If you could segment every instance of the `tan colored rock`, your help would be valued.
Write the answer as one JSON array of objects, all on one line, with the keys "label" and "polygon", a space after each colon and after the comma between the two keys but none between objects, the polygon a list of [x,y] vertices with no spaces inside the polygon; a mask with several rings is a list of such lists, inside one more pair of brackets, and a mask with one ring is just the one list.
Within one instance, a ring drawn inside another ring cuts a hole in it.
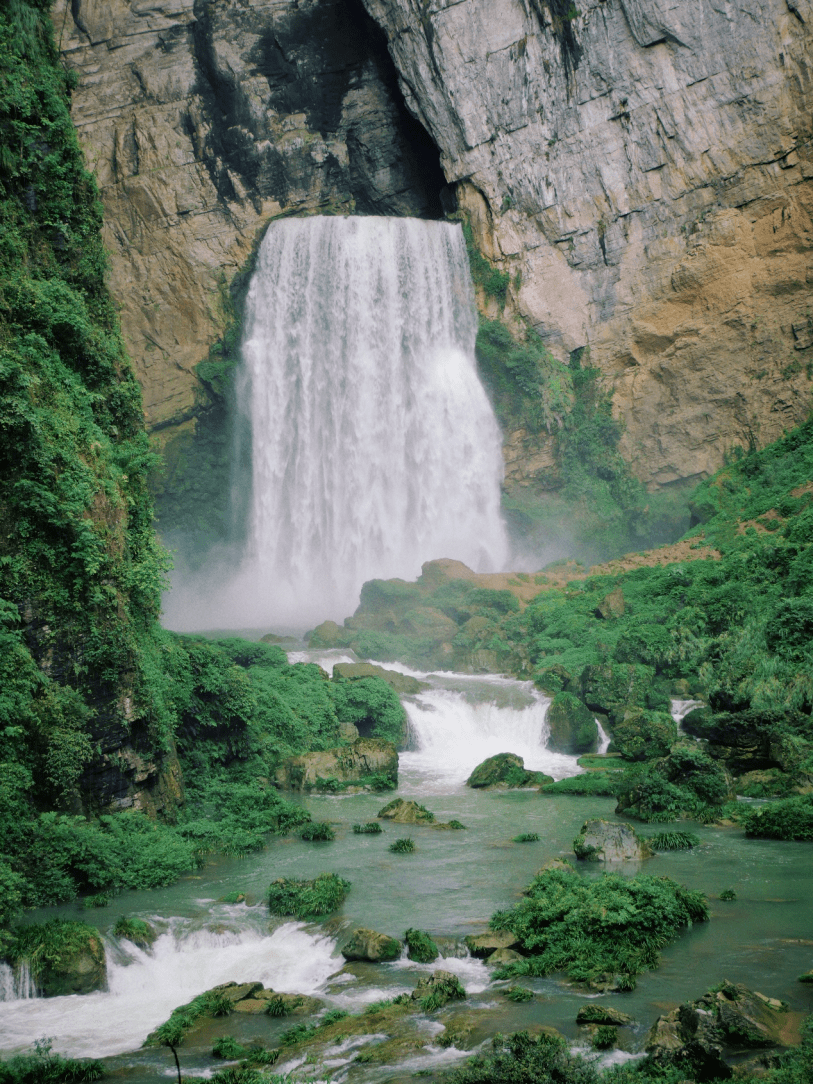
[{"label": "tan colored rock", "polygon": [[397,782],[398,754],[394,744],[380,739],[360,738],[351,744],[333,749],[313,752],[285,759],[276,771],[275,784],[283,789],[301,791],[318,790],[325,780],[334,780],[344,784],[363,784],[366,778],[372,776],[385,776],[392,780],[394,786]]},{"label": "tan colored rock", "polygon": [[507,964],[521,961],[523,958],[521,954],[513,949],[509,948],[499,948],[486,958],[486,962],[488,966],[500,967]]},{"label": "tan colored rock", "polygon": [[610,822],[596,819],[587,821],[582,827],[579,835],[574,841],[573,848],[577,858],[592,861],[614,862],[619,861],[638,861],[655,856],[647,841],[640,839],[631,824]]},{"label": "tan colored rock", "polygon": [[519,940],[513,932],[505,930],[489,931],[483,934],[466,936],[464,941],[472,956],[483,959],[490,957],[494,952],[503,949],[513,949],[519,944]]},{"label": "tan colored rock", "polygon": [[413,801],[398,798],[389,803],[378,812],[377,816],[382,819],[390,820],[400,824],[432,824],[435,819],[434,814],[418,803]]},{"label": "tan colored rock", "polygon": [[363,961],[375,963],[390,961],[398,959],[401,953],[402,945],[400,941],[390,936],[370,929],[359,927],[354,930],[349,940],[341,950],[343,957],[349,961]]}]

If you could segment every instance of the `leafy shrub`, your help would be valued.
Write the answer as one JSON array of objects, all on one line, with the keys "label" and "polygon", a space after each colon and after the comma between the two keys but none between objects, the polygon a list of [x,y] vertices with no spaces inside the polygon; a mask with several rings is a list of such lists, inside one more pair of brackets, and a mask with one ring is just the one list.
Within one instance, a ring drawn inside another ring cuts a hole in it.
[{"label": "leafy shrub", "polygon": [[437,946],[430,936],[424,931],[412,928],[408,928],[405,933],[404,938],[407,945],[409,958],[419,963],[430,963],[437,959],[440,954]]},{"label": "leafy shrub", "polygon": [[353,824],[353,832],[356,834],[381,834],[383,830],[381,826],[378,822],[368,822],[364,824]]},{"label": "leafy shrub", "polygon": [[413,839],[409,837],[406,837],[397,839],[389,846],[389,850],[394,853],[405,854],[413,853],[416,849],[416,847]]},{"label": "leafy shrub", "polygon": [[521,1003],[531,1001],[534,996],[533,991],[525,987],[517,986],[512,986],[502,991],[504,996],[514,1002]]},{"label": "leafy shrub", "polygon": [[450,976],[439,979],[433,976],[430,981],[431,985],[428,992],[419,999],[420,1008],[424,1012],[432,1012],[453,1000],[464,1000],[466,996],[465,989],[455,976]]},{"label": "leafy shrub", "polygon": [[804,795],[776,801],[768,805],[751,809],[742,814],[741,822],[747,836],[751,837],[777,839],[793,841],[813,841],[813,795]]},{"label": "leafy shrub", "polygon": [[335,840],[335,833],[331,826],[328,822],[313,822],[305,826],[301,834],[301,838],[306,841],[331,841]]},{"label": "leafy shrub", "polygon": [[0,1084],[84,1084],[101,1079],[106,1075],[103,1064],[99,1061],[87,1059],[71,1059],[52,1052],[50,1040],[41,1040],[35,1044],[36,1053],[16,1056],[7,1061],[0,1061]]},{"label": "leafy shrub", "polygon": [[228,1060],[234,1060],[245,1058],[250,1054],[250,1050],[236,1041],[232,1036],[223,1036],[214,1040],[212,1050],[213,1057],[222,1058]]},{"label": "leafy shrub", "polygon": [[513,842],[521,843],[530,842],[536,842],[540,840],[540,837],[538,833],[523,833],[513,837]]},{"label": "leafy shrub", "polygon": [[529,959],[510,964],[496,973],[498,978],[521,974],[544,975],[561,970],[577,981],[593,981],[604,975],[619,975],[625,988],[633,988],[637,973],[658,966],[659,950],[672,941],[682,929],[708,919],[708,907],[702,893],[689,891],[670,879],[639,876],[628,880],[616,874],[606,874],[596,881],[586,881],[573,870],[549,869],[538,874],[525,891],[526,898],[509,911],[496,912],[491,918],[491,928],[511,930],[518,938]]},{"label": "leafy shrub", "polygon": [[592,1038],[592,1044],[594,1049],[601,1050],[613,1049],[616,1045],[617,1039],[617,1031],[615,1027],[611,1025],[600,1025],[596,1029]]},{"label": "leafy shrub", "polygon": [[566,794],[579,796],[586,795],[614,797],[618,797],[622,786],[622,775],[621,771],[607,772],[585,772],[578,775],[565,778],[541,787],[539,792],[546,795]]},{"label": "leafy shrub", "polygon": [[300,919],[319,917],[333,912],[342,905],[351,886],[349,882],[333,873],[323,873],[313,880],[279,879],[271,883],[268,892],[268,906],[272,913],[284,916],[293,916]]},{"label": "leafy shrub", "polygon": [[735,900],[737,897],[737,893],[732,889],[723,889],[719,895],[719,899],[726,902]]},{"label": "leafy shrub", "polygon": [[489,1053],[482,1053],[469,1060],[464,1066],[452,1072],[449,1077],[450,1084],[598,1084],[598,1073],[591,1064],[570,1053],[567,1041],[562,1037],[544,1033],[534,1037],[527,1032],[520,1032],[509,1036],[499,1035],[493,1039]]},{"label": "leafy shrub", "polygon": [[447,822],[448,826],[453,830],[467,830],[467,826],[466,826],[456,819],[452,819]]}]

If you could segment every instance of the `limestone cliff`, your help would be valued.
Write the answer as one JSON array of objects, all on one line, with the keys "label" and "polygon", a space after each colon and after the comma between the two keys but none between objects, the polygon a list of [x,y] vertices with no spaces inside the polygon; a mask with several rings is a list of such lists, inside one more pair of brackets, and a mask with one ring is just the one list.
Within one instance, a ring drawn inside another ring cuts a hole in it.
[{"label": "limestone cliff", "polygon": [[110,286],[120,305],[123,330],[144,395],[148,424],[159,429],[188,421],[194,414],[196,378],[193,371],[225,325],[224,288],[249,254],[262,226],[279,214],[343,211],[423,216],[439,213],[438,192],[443,183],[434,146],[402,104],[383,37],[359,4],[335,0],[58,0],[51,11],[65,61],[79,74],[71,111],[89,163],[97,175],[105,210],[105,242],[111,258]]},{"label": "limestone cliff", "polygon": [[[444,172],[474,219],[482,248],[514,275],[509,301],[561,357],[585,344],[615,389],[615,407],[628,427],[622,449],[641,478],[654,485],[700,476],[718,467],[732,445],[764,444],[807,415],[810,405],[813,335],[810,294],[813,196],[811,41],[813,6],[808,0],[577,0],[363,0],[385,31],[407,102],[440,147]],[[523,481],[551,462],[543,446],[529,449],[517,433],[509,444],[509,476]]]}]

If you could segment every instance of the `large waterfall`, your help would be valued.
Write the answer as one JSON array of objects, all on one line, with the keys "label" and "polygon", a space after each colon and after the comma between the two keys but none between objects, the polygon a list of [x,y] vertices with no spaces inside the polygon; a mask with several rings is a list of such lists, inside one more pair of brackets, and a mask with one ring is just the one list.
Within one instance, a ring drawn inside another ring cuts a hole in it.
[{"label": "large waterfall", "polygon": [[465,246],[460,226],[445,223],[378,217],[316,217],[272,223],[263,241],[248,298],[240,400],[251,421],[253,488],[248,554],[242,574],[245,619],[294,623],[348,615],[356,608],[361,583],[375,577],[415,578],[425,560],[450,556],[481,570],[500,568],[506,557],[506,538],[499,507],[502,467],[500,431],[475,369],[474,348],[477,320]]}]

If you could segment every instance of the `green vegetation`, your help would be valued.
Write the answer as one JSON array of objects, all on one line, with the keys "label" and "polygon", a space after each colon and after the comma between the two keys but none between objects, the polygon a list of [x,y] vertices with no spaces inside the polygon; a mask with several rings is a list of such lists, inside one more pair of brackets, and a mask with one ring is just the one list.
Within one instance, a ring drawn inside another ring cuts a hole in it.
[{"label": "green vegetation", "polygon": [[747,836],[754,837],[786,840],[809,841],[813,840],[813,796],[806,795],[784,799],[769,805],[748,810],[740,818]]},{"label": "green vegetation", "polygon": [[409,837],[403,837],[395,840],[388,848],[392,853],[403,854],[411,854],[417,849],[413,839]]},{"label": "green vegetation", "polygon": [[501,307],[505,305],[507,292],[510,281],[510,275],[494,267],[481,253],[475,242],[471,225],[466,220],[460,220],[468,253],[472,278],[475,286],[481,288],[487,297],[497,301]]},{"label": "green vegetation", "polygon": [[540,793],[547,795],[557,795],[561,794],[617,797],[620,791],[622,772],[585,772],[579,775],[565,778],[545,785],[540,788]]},{"label": "green vegetation", "polygon": [[616,874],[606,874],[597,881],[588,881],[572,870],[551,869],[540,872],[525,891],[525,899],[510,910],[497,912],[491,919],[491,928],[509,930],[519,938],[528,958],[502,967],[496,977],[527,975],[540,976],[563,970],[575,981],[594,982],[614,977],[619,989],[633,989],[637,973],[657,967],[660,949],[674,940],[681,930],[708,918],[708,908],[702,893],[689,891],[670,879],[642,876],[626,879]]},{"label": "green vegetation", "polygon": [[721,891],[718,898],[722,901],[726,902],[736,900],[738,894],[732,889],[726,889]]},{"label": "green vegetation", "polygon": [[306,841],[331,841],[335,840],[335,833],[331,826],[328,822],[314,822],[305,826],[301,834],[301,838]]},{"label": "green vegetation", "polygon": [[333,873],[322,873],[313,880],[279,879],[269,885],[267,902],[271,913],[283,916],[291,916],[301,919],[315,918],[332,913],[342,905],[351,886],[349,882]]},{"label": "green vegetation", "polygon": [[456,819],[452,819],[447,822],[448,827],[453,830],[467,830],[467,826],[463,824],[463,823]]},{"label": "green vegetation", "polygon": [[534,996],[533,991],[525,987],[517,986],[512,986],[502,991],[504,996],[510,1000],[517,1003],[524,1003],[532,1000]]},{"label": "green vegetation", "polygon": [[7,1061],[0,1061],[0,1084],[84,1084],[101,1079],[106,1075],[101,1062],[88,1059],[69,1059],[52,1052],[50,1040],[40,1040],[35,1045],[35,1053],[16,1056]]},{"label": "green vegetation", "polygon": [[[425,987],[427,991],[418,999],[421,1011],[428,1013],[446,1005],[449,1001],[466,999],[465,989],[455,976],[440,972],[444,977],[439,978],[434,975],[428,980]],[[419,983],[418,990],[422,988]]]},{"label": "green vegetation", "polygon": [[381,834],[383,830],[381,826],[378,822],[368,822],[364,824],[353,824],[353,830],[354,834]]},{"label": "green vegetation", "polygon": [[513,842],[520,843],[533,842],[537,842],[541,839],[538,833],[523,833],[513,837]]},{"label": "green vegetation", "polygon": [[637,768],[631,768],[622,776],[617,810],[649,822],[666,822],[688,817],[704,822],[720,818],[725,803],[731,795],[731,783],[723,767],[694,743],[682,743],[674,746],[669,756]]},{"label": "green vegetation", "polygon": [[314,1037],[320,1029],[326,1028],[348,1017],[349,1013],[345,1010],[335,1009],[327,1012],[315,1023],[300,1023],[282,1033],[279,1039],[280,1046],[295,1045]]},{"label": "green vegetation", "polygon": [[408,958],[419,963],[430,963],[437,959],[440,954],[437,946],[430,936],[425,931],[410,928],[405,931],[404,937],[408,950]]},{"label": "green vegetation", "polygon": [[489,1053],[478,1055],[449,1075],[449,1084],[597,1084],[598,1075],[594,1067],[581,1058],[570,1054],[567,1041],[562,1037],[545,1034],[532,1036],[525,1031],[508,1036],[499,1035],[493,1039]]},{"label": "green vegetation", "polygon": [[223,1036],[214,1040],[212,1051],[214,1057],[230,1060],[242,1059],[248,1057],[251,1053],[250,1049],[240,1044],[231,1036]]},{"label": "green vegetation", "polygon": [[187,1034],[199,1019],[206,1017],[223,1017],[231,1015],[234,1010],[234,1004],[221,989],[215,988],[196,997],[188,1003],[174,1009],[168,1019],[151,1033],[144,1042],[144,1046],[166,1046],[173,1049],[182,1044]]},{"label": "green vegetation", "polygon": [[700,838],[692,833],[677,831],[664,831],[645,839],[654,850],[663,851],[690,849],[700,844]]}]

